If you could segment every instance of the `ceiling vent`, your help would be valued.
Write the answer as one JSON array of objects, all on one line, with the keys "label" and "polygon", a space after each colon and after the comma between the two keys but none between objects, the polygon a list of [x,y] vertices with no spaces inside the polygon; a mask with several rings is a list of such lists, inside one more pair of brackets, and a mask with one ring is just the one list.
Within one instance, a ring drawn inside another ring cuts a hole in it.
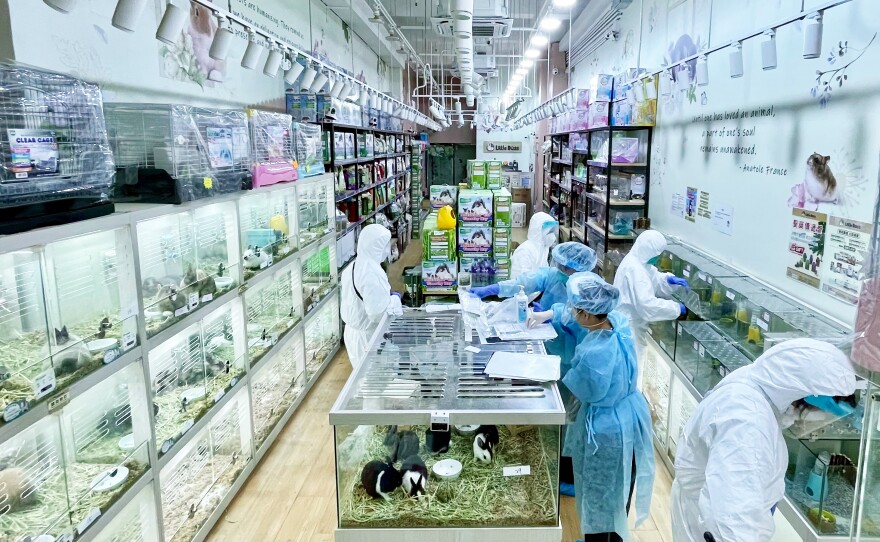
[{"label": "ceiling vent", "polygon": [[[474,38],[508,38],[511,34],[513,23],[513,19],[483,19],[474,17],[473,24],[473,34]],[[432,23],[435,33],[447,37],[451,37],[454,35],[453,26],[453,19],[448,17],[432,17]]]}]

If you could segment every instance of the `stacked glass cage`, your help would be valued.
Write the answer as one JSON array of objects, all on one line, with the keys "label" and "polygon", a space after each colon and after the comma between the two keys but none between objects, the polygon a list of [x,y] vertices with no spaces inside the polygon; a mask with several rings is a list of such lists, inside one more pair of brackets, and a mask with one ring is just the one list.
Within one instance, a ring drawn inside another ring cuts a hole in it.
[{"label": "stacked glass cage", "polygon": [[94,538],[95,542],[147,542],[159,540],[159,526],[157,521],[156,502],[152,487],[146,487],[136,495],[128,505]]},{"label": "stacked glass cage", "polygon": [[116,161],[116,175],[115,196],[116,200],[161,203],[180,203],[223,194],[237,192],[251,185],[252,150],[246,113],[240,110],[208,109],[184,105],[152,104],[106,103],[104,107],[110,144]]},{"label": "stacked glass cage", "polygon": [[263,270],[279,263],[297,252],[299,239],[296,229],[298,225],[296,218],[296,187],[291,186],[284,189],[256,191],[241,198],[238,206],[240,229],[240,245],[242,249],[242,263],[244,280],[249,280]]},{"label": "stacked glass cage", "polygon": [[312,180],[300,181],[297,189],[299,246],[301,250],[318,241],[323,237],[335,229],[335,194],[332,176],[323,176]]},{"label": "stacked glass cage", "polygon": [[302,319],[302,298],[303,292],[300,276],[301,269],[295,264],[278,271],[268,280],[264,280],[245,293],[245,301],[247,308],[247,335],[249,359],[252,365],[260,361],[264,354],[286,336]]},{"label": "stacked glass cage", "polygon": [[316,249],[310,250],[302,255],[301,274],[303,297],[303,305],[306,315],[319,305],[322,300],[332,292],[338,281],[338,270],[336,264],[336,244],[333,239],[329,239]]},{"label": "stacked glass cage", "polygon": [[306,372],[309,382],[314,378],[329,359],[340,341],[339,300],[334,296],[328,299],[306,323],[304,332],[305,338]]},{"label": "stacked glass cage", "polygon": [[302,330],[296,330],[293,337],[283,345],[263,364],[257,368],[252,377],[252,391],[255,445],[259,450],[270,433],[295,401],[302,395],[308,379],[305,364],[305,345]]}]

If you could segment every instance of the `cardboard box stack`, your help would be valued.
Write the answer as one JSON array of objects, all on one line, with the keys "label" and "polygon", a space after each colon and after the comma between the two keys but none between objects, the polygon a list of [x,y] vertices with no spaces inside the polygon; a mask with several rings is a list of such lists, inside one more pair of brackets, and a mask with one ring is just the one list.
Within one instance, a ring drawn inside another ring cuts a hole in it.
[{"label": "cardboard box stack", "polygon": [[426,293],[446,293],[453,294],[457,291],[458,281],[458,267],[456,237],[456,229],[441,230],[437,225],[438,213],[435,209],[426,218],[422,227],[421,236],[423,244],[422,271],[422,290]]}]

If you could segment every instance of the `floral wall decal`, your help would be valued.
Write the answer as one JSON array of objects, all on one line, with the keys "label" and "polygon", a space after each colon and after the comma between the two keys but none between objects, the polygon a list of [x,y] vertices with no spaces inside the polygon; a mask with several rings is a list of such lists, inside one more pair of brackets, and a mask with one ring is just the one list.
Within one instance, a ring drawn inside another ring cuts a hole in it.
[{"label": "floral wall decal", "polygon": [[[848,78],[847,70],[860,59],[876,40],[877,34],[875,33],[867,44],[862,48],[851,47],[848,41],[840,41],[835,48],[830,51],[826,60],[829,68],[824,70],[820,69],[816,71],[816,85],[810,89],[811,96],[818,99],[820,107],[825,108],[830,100],[834,89],[843,87]],[[850,53],[858,53],[854,58],[850,58]],[[837,65],[839,60],[844,65]]]}]

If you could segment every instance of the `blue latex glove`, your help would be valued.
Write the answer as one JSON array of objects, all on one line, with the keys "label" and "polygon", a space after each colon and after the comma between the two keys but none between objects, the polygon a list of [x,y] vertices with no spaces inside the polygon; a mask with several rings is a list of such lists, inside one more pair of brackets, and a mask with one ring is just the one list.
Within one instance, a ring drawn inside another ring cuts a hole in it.
[{"label": "blue latex glove", "polygon": [[531,307],[534,313],[535,312],[544,312],[545,309],[542,306],[539,302],[536,301],[531,303]]},{"label": "blue latex glove", "polygon": [[827,396],[820,396],[812,395],[804,398],[804,401],[808,404],[837,416],[847,416],[853,413],[855,409],[849,404],[841,402],[839,403],[835,401],[833,397]]},{"label": "blue latex glove", "polygon": [[685,304],[681,304],[680,307],[680,314],[681,316],[685,316],[687,313],[687,308]]},{"label": "blue latex glove", "polygon": [[776,510],[778,505],[773,505],[773,507],[771,509],[771,515],[775,515]]},{"label": "blue latex glove", "polygon": [[394,291],[392,291],[391,294],[396,296],[400,299],[402,300],[402,296],[401,293]]},{"label": "blue latex glove", "polygon": [[488,286],[472,288],[468,291],[473,294],[482,299],[483,298],[494,295],[496,296],[499,294],[500,288],[497,283]]},{"label": "blue latex glove", "polygon": [[675,285],[682,286],[688,289],[689,285],[685,279],[679,277],[673,276],[667,277],[667,283],[671,285]]}]

